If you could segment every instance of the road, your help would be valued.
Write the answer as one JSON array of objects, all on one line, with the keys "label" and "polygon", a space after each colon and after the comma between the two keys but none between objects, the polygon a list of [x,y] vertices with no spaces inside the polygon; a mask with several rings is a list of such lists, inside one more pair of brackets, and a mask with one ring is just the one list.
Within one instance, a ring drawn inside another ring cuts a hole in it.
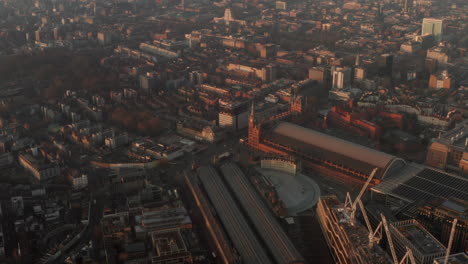
[{"label": "road", "polygon": [[102,188],[100,188],[99,181],[100,180],[95,177],[90,176],[88,180],[89,180],[90,192],[90,202],[88,223],[84,229],[69,242],[59,251],[48,259],[45,263],[49,264],[54,263],[64,263],[67,258],[74,255],[86,245],[91,240],[92,236],[95,232],[96,228],[99,228],[102,216],[103,216],[104,202],[107,196],[106,191]]},{"label": "road", "polygon": [[[170,166],[167,170],[167,174],[175,177],[169,177],[171,183],[176,186],[180,186],[184,184],[183,178],[179,172],[185,169],[190,169],[193,161],[198,166],[211,164],[214,157],[225,152],[231,152],[233,160],[238,161],[242,164],[248,163],[249,157],[249,152],[239,141],[240,137],[245,137],[246,131],[243,131],[229,134],[226,139],[218,143],[212,144],[207,144],[205,149],[195,154],[189,153],[177,160],[174,165]],[[65,259],[75,254],[92,239],[92,236],[99,227],[103,212],[105,201],[109,196],[102,186],[99,179],[95,177],[89,177],[90,209],[89,222],[85,229],[74,239],[66,245],[62,251],[55,255],[54,261],[46,263],[63,263]],[[349,189],[349,185],[345,185],[313,173],[305,173],[318,183],[322,191],[322,194],[335,194],[341,199],[345,198],[346,193]],[[359,191],[356,187],[350,192],[353,193]]]},{"label": "road", "polygon": [[[105,201],[108,197],[106,190],[101,186],[100,179],[91,175],[89,178],[90,205],[89,216],[89,223],[81,232],[58,252],[45,263],[63,263],[65,259],[75,254],[85,245],[90,241],[95,230],[99,227],[103,212]],[[191,153],[187,154],[167,170],[169,175],[175,175],[181,171],[181,166],[188,169],[191,167],[192,161],[195,161],[197,165],[206,164],[210,164],[214,156],[226,152],[232,152],[235,158],[239,150],[239,135],[229,137],[231,138],[218,144],[209,144],[206,149],[196,154]],[[184,181],[179,181],[178,177],[170,177],[176,180],[175,184],[180,184]]]}]

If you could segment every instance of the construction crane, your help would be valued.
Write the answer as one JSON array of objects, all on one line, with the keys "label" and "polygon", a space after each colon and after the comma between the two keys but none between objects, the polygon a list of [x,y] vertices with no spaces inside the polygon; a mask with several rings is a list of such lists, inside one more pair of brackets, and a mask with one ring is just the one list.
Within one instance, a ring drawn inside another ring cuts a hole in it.
[{"label": "construction crane", "polygon": [[456,227],[458,220],[459,219],[455,218],[454,219],[452,223],[452,226],[450,235],[446,251],[444,262],[444,264],[448,264],[448,261],[451,249],[453,242],[454,235],[455,233]]},{"label": "construction crane", "polygon": [[350,215],[351,223],[355,223],[355,219],[356,207],[361,198],[365,191],[377,172],[378,168],[374,168],[370,175],[363,186],[359,193],[354,202],[353,203],[349,193],[347,193],[345,204],[345,209],[349,210],[350,211]]},{"label": "construction crane", "polygon": [[391,235],[386,217],[382,214],[381,215],[382,221],[387,238],[392,257],[393,261],[394,264],[407,264],[411,263],[412,264],[416,264],[416,261],[413,254],[411,249],[407,247],[406,248],[406,252],[401,261],[398,261],[398,260],[393,242],[392,236]]},{"label": "construction crane", "polygon": [[390,231],[389,232],[389,228],[386,217],[382,214],[381,215],[382,221],[387,238],[389,246],[394,264],[398,264],[398,261],[394,246]]},{"label": "construction crane", "polygon": [[406,250],[407,250],[405,254],[399,263],[400,264],[416,264],[416,261],[413,254],[411,249],[407,247],[406,246]]},{"label": "construction crane", "polygon": [[363,204],[361,200],[359,200],[358,203],[364,218],[366,225],[368,229],[369,235],[369,247],[371,247],[375,244],[378,244],[380,241],[382,237],[382,221],[379,223],[375,230],[372,230],[372,227],[369,220]]}]

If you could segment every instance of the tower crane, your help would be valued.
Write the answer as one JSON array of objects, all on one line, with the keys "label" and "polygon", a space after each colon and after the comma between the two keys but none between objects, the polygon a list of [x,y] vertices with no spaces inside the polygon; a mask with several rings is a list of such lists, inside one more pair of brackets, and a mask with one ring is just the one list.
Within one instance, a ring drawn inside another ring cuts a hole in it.
[{"label": "tower crane", "polygon": [[356,222],[356,207],[358,204],[363,216],[366,223],[367,228],[369,231],[369,247],[373,247],[374,243],[378,243],[382,237],[382,222],[380,222],[376,229],[372,231],[372,227],[367,216],[367,214],[363,204],[362,203],[361,198],[364,193],[377,172],[378,168],[374,168],[364,184],[361,189],[361,190],[356,198],[353,203],[349,191],[346,195],[346,199],[344,207],[350,214],[350,222],[353,226]]},{"label": "tower crane", "polygon": [[459,219],[455,218],[454,219],[452,223],[452,226],[450,235],[448,243],[444,260],[444,264],[448,264],[448,261],[451,249],[453,242],[455,232],[456,228],[456,227],[458,220]]},{"label": "tower crane", "polygon": [[369,234],[369,247],[371,247],[375,244],[379,243],[382,237],[382,222],[381,220],[375,230],[373,230],[369,220],[363,204],[361,200],[360,201],[359,199],[358,204],[363,215]]},{"label": "tower crane", "polygon": [[368,218],[368,217],[363,204],[361,200],[362,196],[377,172],[378,168],[374,168],[370,175],[361,189],[358,195],[354,201],[352,201],[349,191],[347,194],[345,203],[344,208],[346,210],[350,213],[350,224],[353,225],[355,224],[355,219],[357,207],[358,204],[363,215],[369,234],[369,247],[373,247],[374,243],[378,243],[382,237],[382,222],[380,222],[376,229],[373,230]]},{"label": "tower crane", "polygon": [[416,261],[413,254],[411,249],[407,247],[406,246],[406,250],[407,250],[405,254],[399,263],[400,264],[416,264]]},{"label": "tower crane", "polygon": [[394,264],[415,264],[417,263],[415,259],[411,249],[407,247],[406,248],[406,252],[401,261],[398,261],[398,260],[393,242],[392,236],[391,235],[386,217],[382,214],[381,215],[382,221],[387,238],[391,253],[393,261]]},{"label": "tower crane", "polygon": [[394,246],[393,242],[388,225],[386,217],[382,214],[381,215],[382,221],[387,238],[392,257],[394,264],[398,264],[398,261]]},{"label": "tower crane", "polygon": [[347,193],[345,204],[345,210],[346,208],[349,212],[350,210],[350,215],[351,223],[355,223],[355,219],[356,207],[362,196],[370,183],[374,177],[378,169],[379,168],[374,168],[370,175],[363,186],[353,203],[349,193]]}]

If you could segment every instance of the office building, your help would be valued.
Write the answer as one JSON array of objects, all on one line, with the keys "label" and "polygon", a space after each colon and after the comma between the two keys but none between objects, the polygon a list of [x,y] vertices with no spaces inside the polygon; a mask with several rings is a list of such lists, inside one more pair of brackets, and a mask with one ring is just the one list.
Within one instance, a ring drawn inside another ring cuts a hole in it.
[{"label": "office building", "polygon": [[146,75],[140,75],[140,88],[147,91],[150,90],[155,89],[156,87],[156,78],[152,73],[148,72],[147,71]]},{"label": "office building", "polygon": [[342,89],[347,88],[350,86],[351,82],[351,69],[346,67],[336,67],[332,72],[332,88],[335,89]]},{"label": "office building", "polygon": [[438,46],[436,47],[434,47],[427,50],[427,53],[426,58],[435,60],[439,63],[448,63],[450,59],[449,54],[448,56],[448,51],[446,47]]},{"label": "office building", "polygon": [[195,85],[199,85],[203,84],[204,76],[203,78],[203,73],[198,71],[193,71],[189,73],[189,80]]},{"label": "office building", "polygon": [[411,249],[417,264],[432,264],[435,259],[444,255],[447,249],[434,237],[416,220],[409,220],[401,221],[389,224],[389,228],[398,258],[401,259],[407,251],[407,248]]},{"label": "office building", "polygon": [[32,174],[37,180],[42,181],[48,180],[53,178],[59,175],[61,170],[59,165],[54,162],[46,163],[43,158],[34,156],[28,153],[24,154],[20,154],[18,158],[20,165]]},{"label": "office building", "polygon": [[422,28],[422,35],[433,35],[436,41],[440,41],[442,40],[443,32],[443,20],[441,19],[429,18],[425,18],[423,19]]},{"label": "office building", "polygon": [[275,6],[276,4],[276,9],[281,10],[286,10],[287,8],[287,2],[285,1],[276,1]]},{"label": "office building", "polygon": [[147,91],[150,90],[155,89],[157,86],[157,80],[154,74],[148,72],[146,75],[141,75],[139,76],[140,88]]},{"label": "office building", "polygon": [[377,58],[377,65],[381,73],[390,74],[392,73],[394,56],[390,54],[383,54]]},{"label": "office building", "polygon": [[[440,241],[445,245],[448,245],[449,238],[451,233],[452,223],[455,218],[458,220],[453,237],[451,251],[452,253],[467,251],[468,249],[468,213],[468,201],[465,201],[457,199],[452,199],[441,198],[427,201],[416,207],[416,214],[413,216],[424,226]],[[409,211],[413,211],[415,209],[409,209]]]},{"label": "office building", "polygon": [[246,102],[233,102],[223,101],[219,100],[219,106],[220,110],[218,116],[219,127],[229,128],[235,130],[239,130],[247,127],[248,123],[248,108]]},{"label": "office building", "polygon": [[361,67],[358,67],[354,69],[354,76],[355,80],[364,80],[366,77],[366,72],[365,68]]},{"label": "office building", "polygon": [[102,45],[108,45],[112,43],[112,33],[110,32],[104,31],[106,32],[99,32],[97,36],[99,44]]},{"label": "office building", "polygon": [[326,83],[327,79],[327,70],[323,67],[314,67],[309,69],[309,79],[311,79],[318,82],[318,83],[322,84]]},{"label": "office building", "polygon": [[449,76],[447,71],[444,71],[439,74],[431,74],[429,80],[429,88],[432,89],[450,89],[451,87],[451,77]]}]

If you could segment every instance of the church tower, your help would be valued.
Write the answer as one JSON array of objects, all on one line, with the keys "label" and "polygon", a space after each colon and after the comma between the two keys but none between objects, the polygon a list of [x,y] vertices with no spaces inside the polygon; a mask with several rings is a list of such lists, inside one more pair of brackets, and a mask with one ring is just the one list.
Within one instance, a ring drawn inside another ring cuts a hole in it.
[{"label": "church tower", "polygon": [[303,97],[301,96],[297,96],[295,95],[290,98],[290,112],[293,113],[297,113],[301,114],[303,111],[303,103],[302,101]]},{"label": "church tower", "polygon": [[249,116],[248,135],[248,144],[252,147],[258,147],[260,140],[260,125],[257,125],[256,122],[255,117],[254,102],[252,102],[251,111]]}]

